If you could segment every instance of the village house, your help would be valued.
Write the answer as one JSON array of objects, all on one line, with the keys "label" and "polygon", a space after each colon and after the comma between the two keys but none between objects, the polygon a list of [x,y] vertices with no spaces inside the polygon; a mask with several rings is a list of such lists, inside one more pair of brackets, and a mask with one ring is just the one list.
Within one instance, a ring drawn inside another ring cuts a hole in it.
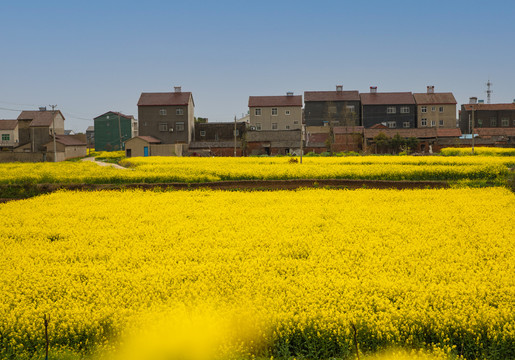
[{"label": "village house", "polygon": [[472,132],[472,119],[474,119],[474,129],[483,128],[488,128],[497,129],[498,134],[502,133],[502,129],[506,129],[515,128],[515,99],[513,103],[486,104],[482,103],[476,103],[478,98],[471,98],[471,103],[461,105],[460,120],[460,127],[462,132],[469,134]]},{"label": "village house", "polygon": [[235,135],[235,122],[196,123],[195,128],[195,140],[189,145],[189,154],[205,156],[234,156],[235,144],[236,146],[236,156],[243,156],[246,146],[245,137],[247,124],[244,121],[236,122],[236,138]]},{"label": "village house", "polygon": [[162,144],[188,144],[193,140],[194,126],[194,102],[191,92],[183,92],[181,87],[175,87],[174,92],[156,93],[142,93],[138,102],[139,136],[150,136],[161,141]]},{"label": "village house", "polygon": [[420,128],[428,127],[447,128],[456,128],[456,107],[457,103],[455,97],[451,92],[437,93],[434,92],[434,86],[427,86],[427,93],[415,93],[413,94],[417,107],[417,127]]},{"label": "village house", "polygon": [[138,135],[138,131],[137,122],[133,115],[127,115],[117,112],[109,111],[94,118],[94,128],[95,150],[98,151],[110,151],[123,150],[125,141],[133,137]]},{"label": "village house", "polygon": [[416,124],[416,105],[412,92],[389,92],[377,93],[377,87],[370,87],[370,93],[360,93],[362,109],[362,119],[364,128],[369,128],[378,124],[382,124],[386,127],[396,129],[415,128]]},{"label": "village house", "polygon": [[293,95],[293,92],[288,92],[286,96],[250,96],[248,103],[250,117],[249,122],[251,128],[258,131],[267,130],[294,130],[301,129],[302,125],[302,95]]},{"label": "village house", "polygon": [[53,111],[48,111],[45,107],[41,107],[38,111],[22,111],[18,118],[19,143],[20,145],[16,151],[32,152],[45,151],[45,144],[52,139],[52,134],[60,135],[64,135],[64,124],[65,118],[59,110]]},{"label": "village house", "polygon": [[304,92],[304,98],[305,106],[304,113],[306,126],[357,126],[361,125],[361,120],[360,97],[358,91],[344,91],[342,85],[336,85],[336,91],[308,91]]},{"label": "village house", "polygon": [[19,145],[18,124],[18,120],[0,120],[0,151],[5,150],[10,150]]}]

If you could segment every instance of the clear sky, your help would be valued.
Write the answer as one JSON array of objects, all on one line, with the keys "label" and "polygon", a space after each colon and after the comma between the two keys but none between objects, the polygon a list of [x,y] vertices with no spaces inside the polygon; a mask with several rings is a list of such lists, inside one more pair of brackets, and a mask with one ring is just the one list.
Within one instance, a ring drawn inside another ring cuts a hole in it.
[{"label": "clear sky", "polygon": [[0,119],[16,119],[20,111],[56,103],[66,118],[65,128],[82,131],[93,124],[93,118],[110,110],[137,115],[137,102],[141,92],[168,92],[178,85],[194,94],[195,116],[208,117],[211,121],[229,121],[247,111],[248,95],[281,95],[291,90],[298,94],[311,90],[334,90],[336,84],[342,84],[346,90],[368,91],[371,85],[378,86],[378,91],[401,91],[426,92],[426,85],[435,85],[435,91],[453,92],[459,104],[467,102],[470,95],[486,100],[486,83],[489,78],[493,83],[493,102],[512,102],[515,97],[515,0],[473,1],[450,0],[422,1],[342,1],[267,0],[255,1],[108,1],[47,1],[1,0],[0,8]]}]

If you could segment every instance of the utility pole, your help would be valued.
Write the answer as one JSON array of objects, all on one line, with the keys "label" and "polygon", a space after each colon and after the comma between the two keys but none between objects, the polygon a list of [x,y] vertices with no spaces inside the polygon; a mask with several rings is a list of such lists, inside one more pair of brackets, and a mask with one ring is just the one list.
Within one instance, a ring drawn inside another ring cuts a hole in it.
[{"label": "utility pole", "polygon": [[236,146],[237,140],[237,119],[235,114],[234,119],[234,157],[238,156],[237,155],[237,144]]},{"label": "utility pole", "polygon": [[118,117],[118,121],[119,137],[119,151],[123,150],[122,149],[122,140],[121,131],[121,127],[120,112],[117,112]]},{"label": "utility pole", "polygon": [[53,144],[54,158],[54,162],[57,162],[56,146],[56,142],[55,123],[55,107],[57,107],[57,105],[50,105],[48,106],[52,107],[52,114],[53,118],[52,118],[53,136]]},{"label": "utility pole", "polygon": [[301,121],[300,138],[300,164],[302,164],[303,154],[303,150],[304,126]]}]

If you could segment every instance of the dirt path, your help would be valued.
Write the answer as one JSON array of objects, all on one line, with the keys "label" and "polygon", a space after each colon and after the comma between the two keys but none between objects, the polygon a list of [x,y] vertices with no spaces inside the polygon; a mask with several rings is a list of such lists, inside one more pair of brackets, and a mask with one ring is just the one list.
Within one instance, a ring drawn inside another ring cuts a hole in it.
[{"label": "dirt path", "polygon": [[93,162],[101,166],[106,166],[113,167],[119,169],[127,170],[128,169],[117,164],[101,162],[102,161],[95,161],[95,158],[93,157],[88,157],[80,160],[82,161],[86,161]]}]

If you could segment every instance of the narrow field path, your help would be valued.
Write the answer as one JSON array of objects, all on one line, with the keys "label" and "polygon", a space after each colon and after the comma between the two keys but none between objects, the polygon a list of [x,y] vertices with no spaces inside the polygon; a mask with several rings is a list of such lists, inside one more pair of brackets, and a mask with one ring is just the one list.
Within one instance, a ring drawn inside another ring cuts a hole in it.
[{"label": "narrow field path", "polygon": [[119,169],[127,170],[128,169],[117,164],[111,163],[107,163],[99,161],[96,161],[94,157],[88,157],[86,158],[81,159],[81,161],[86,161],[93,162],[101,166],[108,166],[113,167]]}]

